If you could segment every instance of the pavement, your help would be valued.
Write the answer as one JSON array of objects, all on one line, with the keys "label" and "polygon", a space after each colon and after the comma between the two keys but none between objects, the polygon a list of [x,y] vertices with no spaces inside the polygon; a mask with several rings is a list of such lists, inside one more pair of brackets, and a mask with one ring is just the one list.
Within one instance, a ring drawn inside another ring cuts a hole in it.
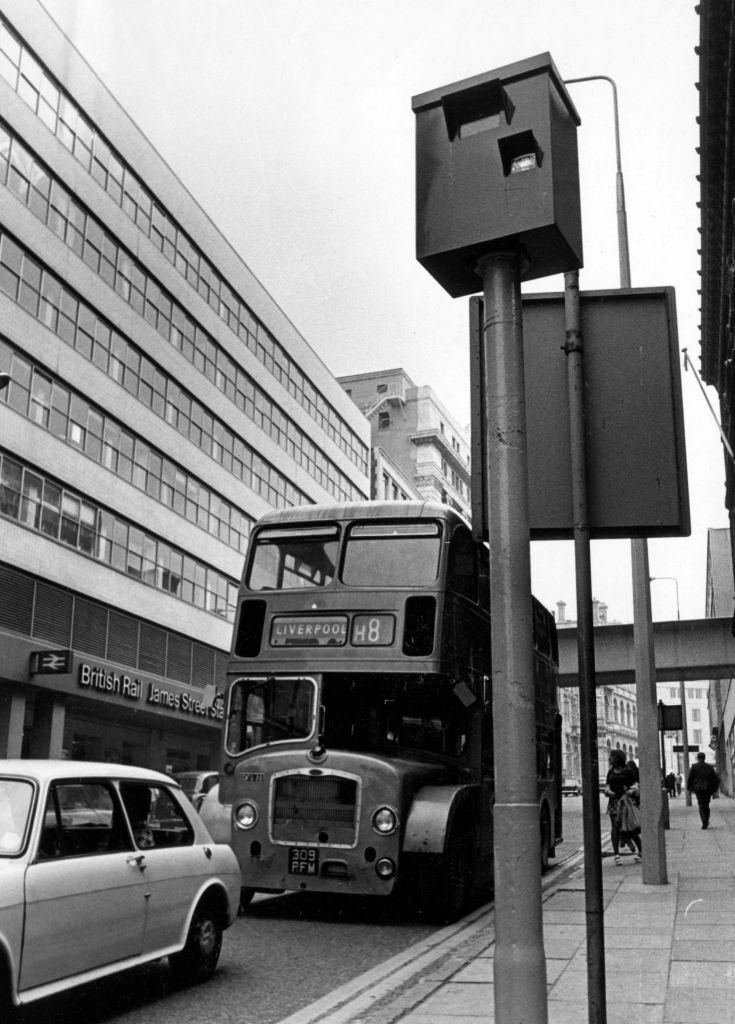
[{"label": "pavement", "polygon": [[[712,801],[710,828],[702,830],[696,800],[687,808],[683,796],[669,801],[669,829],[664,831],[668,883],[643,884],[641,864],[627,854],[618,867],[604,846],[602,864],[604,920],[606,1024],[735,1024],[735,801],[724,796]],[[494,938],[492,909],[479,908],[460,922],[441,931],[287,1019],[288,1024],[460,1024],[494,1022],[493,973]],[[584,869],[581,855],[571,861],[560,882],[557,872],[544,879],[543,921],[547,984],[548,1024],[586,1024],[588,1019]],[[508,1024],[540,1024],[530,1019]]]}]

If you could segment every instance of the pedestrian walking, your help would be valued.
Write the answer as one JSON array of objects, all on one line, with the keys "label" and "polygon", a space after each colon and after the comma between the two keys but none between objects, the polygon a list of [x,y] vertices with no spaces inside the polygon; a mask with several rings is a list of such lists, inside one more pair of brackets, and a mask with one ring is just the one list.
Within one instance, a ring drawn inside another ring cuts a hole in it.
[{"label": "pedestrian walking", "polygon": [[633,842],[636,851],[634,861],[641,861],[640,819],[638,809],[634,801],[638,791],[638,785],[635,779],[635,773],[627,766],[625,755],[622,750],[611,750],[609,757],[610,767],[606,778],[605,795],[609,796],[607,810],[610,821],[610,834],[615,864],[621,864],[620,849],[620,842]]},{"label": "pedestrian walking", "polygon": [[710,798],[718,792],[720,780],[713,766],[706,763],[706,756],[704,752],[699,752],[695,763],[691,768],[688,775],[686,785],[688,791],[693,792],[696,797],[699,809],[700,818],[702,823],[701,828],[706,830],[709,826],[710,814]]},{"label": "pedestrian walking", "polygon": [[676,778],[674,772],[669,772],[666,777],[665,783],[668,795],[670,798],[674,798],[676,795]]},{"label": "pedestrian walking", "polygon": [[680,771],[676,776],[676,792],[677,798],[681,794],[683,783],[683,777]]}]

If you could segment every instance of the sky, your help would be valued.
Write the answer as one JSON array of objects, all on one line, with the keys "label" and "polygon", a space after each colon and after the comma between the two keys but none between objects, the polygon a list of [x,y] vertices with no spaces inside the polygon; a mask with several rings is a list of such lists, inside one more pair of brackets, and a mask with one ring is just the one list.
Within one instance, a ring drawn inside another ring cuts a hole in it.
[{"label": "sky", "polygon": [[[42,0],[48,11],[335,376],[402,366],[418,385],[429,385],[460,425],[469,424],[468,299],[451,299],[415,260],[415,121],[410,98],[420,93],[548,51],[563,79],[605,75],[616,81],[633,287],[675,287],[679,345],[700,368],[698,124],[698,20],[692,0],[491,0]],[[723,456],[719,432],[692,371],[682,372],[692,536],[648,541],[650,560],[651,592],[653,620],[704,616],[707,528],[726,527]],[[582,123],[578,131],[584,254],[579,287],[584,290],[619,287],[612,89],[606,81],[568,86]],[[633,614],[629,540],[592,543],[592,594],[608,605],[609,620],[631,622]],[[573,542],[532,543],[532,586],[549,608],[564,600],[569,618],[576,617]],[[562,291],[560,276],[524,284],[527,291]],[[718,410],[716,393],[707,388],[710,403]]]}]

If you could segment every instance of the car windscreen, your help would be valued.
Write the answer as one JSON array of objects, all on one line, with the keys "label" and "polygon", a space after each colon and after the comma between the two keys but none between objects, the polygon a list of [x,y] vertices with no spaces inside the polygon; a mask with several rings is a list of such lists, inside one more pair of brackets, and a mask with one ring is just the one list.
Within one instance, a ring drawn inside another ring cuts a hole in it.
[{"label": "car windscreen", "polygon": [[33,799],[34,787],[30,781],[10,778],[0,778],[0,857],[9,857],[16,856],[22,851],[29,824],[29,820]]},{"label": "car windscreen", "polygon": [[269,528],[259,531],[255,537],[245,584],[252,590],[284,590],[323,587],[331,583],[334,578],[338,546],[338,527],[331,525],[323,526],[291,528]]},{"label": "car windscreen", "polygon": [[438,576],[441,545],[440,525],[435,522],[374,523],[354,524],[348,533],[340,579],[344,584],[360,587],[401,587],[412,588],[426,586],[434,582]]}]

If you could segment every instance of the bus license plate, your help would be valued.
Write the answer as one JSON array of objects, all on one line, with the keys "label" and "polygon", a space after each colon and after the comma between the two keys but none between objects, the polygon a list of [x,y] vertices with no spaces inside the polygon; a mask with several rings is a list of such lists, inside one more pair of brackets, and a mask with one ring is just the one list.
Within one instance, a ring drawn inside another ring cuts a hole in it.
[{"label": "bus license plate", "polygon": [[288,855],[288,873],[299,875],[316,875],[318,872],[318,861],[319,859],[318,850],[313,848],[289,848]]}]

